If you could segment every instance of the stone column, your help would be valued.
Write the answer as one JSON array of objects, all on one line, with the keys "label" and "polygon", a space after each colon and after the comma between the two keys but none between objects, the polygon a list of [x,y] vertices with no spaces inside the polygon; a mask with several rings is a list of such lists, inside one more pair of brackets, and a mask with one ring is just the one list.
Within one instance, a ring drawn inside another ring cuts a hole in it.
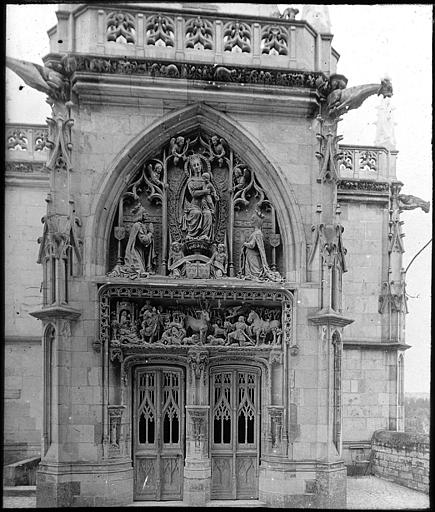
[{"label": "stone column", "polygon": [[189,350],[187,359],[189,364],[189,376],[187,381],[186,406],[186,454],[184,472],[184,478],[183,501],[190,506],[203,506],[210,501],[211,485],[211,462],[208,449],[209,443],[209,434],[208,423],[209,419],[208,390],[208,382],[206,369],[208,362],[208,351],[200,347],[194,347]]}]

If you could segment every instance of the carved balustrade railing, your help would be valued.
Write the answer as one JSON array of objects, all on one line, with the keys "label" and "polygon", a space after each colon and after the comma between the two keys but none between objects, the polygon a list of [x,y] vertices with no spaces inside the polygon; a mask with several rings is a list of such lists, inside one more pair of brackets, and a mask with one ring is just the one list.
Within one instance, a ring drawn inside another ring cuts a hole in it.
[{"label": "carved balustrade railing", "polygon": [[[74,52],[112,56],[121,55],[127,58],[148,58],[203,62],[218,64],[237,64],[316,71],[329,71],[329,63],[323,63],[321,68],[319,55],[325,55],[325,45],[330,46],[330,40],[323,39],[316,45],[316,32],[305,21],[218,13],[168,9],[143,6],[102,5],[82,4],[79,8],[71,7],[66,11],[58,13],[58,25],[49,32],[52,53]],[[90,26],[94,32],[91,38],[88,33]]]},{"label": "carved balustrade railing", "polygon": [[5,161],[30,161],[45,162],[48,154],[48,148],[46,144],[48,129],[45,125],[17,124],[11,124],[7,123],[5,127]]},{"label": "carved balustrade railing", "polygon": [[387,178],[395,178],[395,162],[396,152],[390,153],[387,149],[379,147],[369,146],[339,145],[339,153],[337,161],[337,166],[340,178],[344,179],[383,180]]}]

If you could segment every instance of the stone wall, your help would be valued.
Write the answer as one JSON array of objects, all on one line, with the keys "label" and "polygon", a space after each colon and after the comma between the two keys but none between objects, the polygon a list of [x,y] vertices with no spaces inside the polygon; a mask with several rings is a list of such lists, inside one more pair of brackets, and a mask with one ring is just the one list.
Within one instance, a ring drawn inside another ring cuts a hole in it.
[{"label": "stone wall", "polygon": [[39,339],[38,341],[5,341],[4,419],[4,464],[8,464],[34,456],[40,456],[41,452],[42,393],[42,366],[41,343]]},{"label": "stone wall", "polygon": [[376,431],[372,438],[372,471],[374,475],[413,489],[427,493],[429,492],[429,453],[430,449],[429,436],[425,435],[402,432],[386,431]]},{"label": "stone wall", "polygon": [[[41,326],[39,321],[28,314],[38,308],[42,299],[41,287],[42,275],[42,266],[36,263],[39,247],[36,240],[42,235],[41,217],[46,213],[46,204],[44,200],[48,189],[48,178],[37,183],[24,173],[11,184],[12,177],[6,174],[4,255],[5,259],[4,278],[4,334],[5,338],[4,367],[4,464],[8,464],[32,457],[41,455],[42,397],[42,375]],[[12,158],[9,151],[7,158]]]},{"label": "stone wall", "polygon": [[347,346],[343,352],[343,374],[342,378],[343,404],[343,441],[362,442],[369,441],[374,431],[395,428],[394,419],[396,399],[396,352],[379,349]]}]

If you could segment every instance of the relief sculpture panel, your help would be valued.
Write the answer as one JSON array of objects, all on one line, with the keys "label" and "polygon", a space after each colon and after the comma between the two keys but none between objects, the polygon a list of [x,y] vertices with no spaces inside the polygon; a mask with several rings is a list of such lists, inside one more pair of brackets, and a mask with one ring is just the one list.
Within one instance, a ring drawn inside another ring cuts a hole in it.
[{"label": "relief sculpture panel", "polygon": [[140,346],[149,347],[154,346],[159,348],[178,346],[203,345],[229,347],[247,347],[280,346],[282,342],[282,311],[280,307],[274,307],[244,304],[223,306],[216,303],[185,303],[178,305],[163,301],[140,301],[112,300],[110,306],[110,344],[111,348]]},{"label": "relief sculpture panel", "polygon": [[282,263],[282,246],[275,210],[255,174],[231,148],[226,141],[216,135],[198,132],[172,137],[157,155],[146,160],[121,195],[113,225],[109,247],[109,277],[118,277],[142,280],[154,275],[180,279],[216,279],[235,278],[247,280],[282,282],[279,267]]}]

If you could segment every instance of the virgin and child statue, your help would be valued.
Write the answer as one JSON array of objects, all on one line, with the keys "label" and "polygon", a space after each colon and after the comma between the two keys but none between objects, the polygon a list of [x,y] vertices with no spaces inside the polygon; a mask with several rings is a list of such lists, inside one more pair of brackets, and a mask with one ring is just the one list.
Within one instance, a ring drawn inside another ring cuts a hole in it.
[{"label": "virgin and child statue", "polygon": [[182,229],[186,234],[186,241],[199,240],[210,242],[213,237],[213,230],[215,222],[216,208],[216,202],[220,199],[212,182],[208,172],[202,172],[202,163],[199,155],[194,154],[189,157],[188,165],[190,176],[187,182],[187,189],[190,195],[190,200],[186,198],[184,204],[182,220]]}]

